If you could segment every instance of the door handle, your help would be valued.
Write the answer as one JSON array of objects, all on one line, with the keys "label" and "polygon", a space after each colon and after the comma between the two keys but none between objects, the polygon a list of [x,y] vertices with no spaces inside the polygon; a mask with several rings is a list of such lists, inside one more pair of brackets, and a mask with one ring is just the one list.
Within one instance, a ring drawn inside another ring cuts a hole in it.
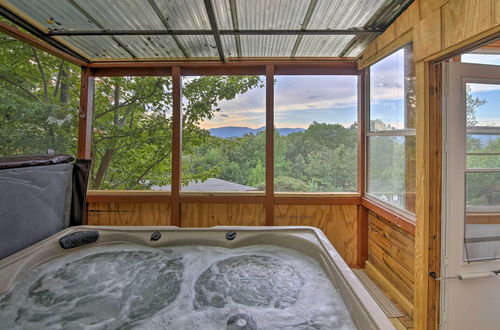
[{"label": "door handle", "polygon": [[429,275],[431,277],[438,281],[444,280],[455,279],[464,280],[469,279],[473,279],[491,277],[497,276],[500,272],[500,270],[497,270],[493,271],[483,272],[471,273],[459,274],[459,275],[444,277],[437,277],[437,274],[434,272],[430,272]]}]

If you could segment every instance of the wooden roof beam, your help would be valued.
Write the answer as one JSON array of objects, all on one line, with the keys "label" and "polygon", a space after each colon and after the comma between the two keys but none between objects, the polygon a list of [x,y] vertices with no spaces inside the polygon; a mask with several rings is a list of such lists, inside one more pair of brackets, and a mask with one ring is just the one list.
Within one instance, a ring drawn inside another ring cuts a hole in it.
[{"label": "wooden roof beam", "polygon": [[4,22],[0,22],[0,32],[4,33],[22,42],[29,44],[50,54],[67,61],[73,64],[80,66],[87,66],[89,63],[79,58],[73,56],[62,50],[51,45],[46,42],[39,39],[27,33],[21,31],[15,27],[8,24]]},{"label": "wooden roof beam", "polygon": [[217,49],[220,59],[222,62],[226,62],[226,60],[223,48],[219,30],[217,24],[215,16],[215,13],[212,5],[211,0],[204,0],[204,2],[207,13],[211,27],[213,36],[214,37]]}]

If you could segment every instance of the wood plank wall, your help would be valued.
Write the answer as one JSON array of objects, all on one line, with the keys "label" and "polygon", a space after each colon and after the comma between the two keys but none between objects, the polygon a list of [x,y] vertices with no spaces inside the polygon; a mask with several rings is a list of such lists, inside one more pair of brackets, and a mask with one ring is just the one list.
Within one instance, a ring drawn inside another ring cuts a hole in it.
[{"label": "wood plank wall", "polygon": [[396,21],[387,28],[385,32],[367,47],[360,57],[358,64],[358,68],[364,68],[379,60],[406,43],[413,42],[415,61],[428,60],[447,55],[452,56],[454,51],[458,51],[463,47],[500,32],[500,2],[496,0],[415,0]]},{"label": "wood plank wall", "polygon": [[[354,267],[358,266],[357,253],[358,238],[357,230],[357,205],[281,205],[275,205],[275,225],[281,226],[298,225],[313,226],[321,229],[350,266]],[[220,225],[235,226],[265,226],[265,213],[264,204],[238,203],[182,203],[181,208],[181,227],[208,227]],[[89,202],[87,206],[88,225],[110,225],[147,226],[170,225],[170,203]]]},{"label": "wood plank wall", "polygon": [[369,220],[368,243],[368,259],[366,262],[366,271],[391,298],[397,302],[400,306],[410,317],[413,316],[414,280],[414,260],[415,262],[414,236],[392,223],[371,211],[369,211],[368,220]]},{"label": "wood plank wall", "polygon": [[437,71],[431,62],[455,56],[473,46],[478,46],[500,36],[500,2],[496,0],[415,0],[407,9],[386,31],[370,44],[360,57],[358,63],[358,68],[365,68],[408,43],[413,42],[416,66],[417,130],[417,179],[415,240],[414,317],[415,329],[437,329],[439,325],[439,285],[428,275],[431,270],[439,273],[439,251],[441,200],[440,164],[438,159],[441,151],[440,121],[435,119],[440,113],[440,95],[434,91],[440,86],[440,79],[433,85]]}]

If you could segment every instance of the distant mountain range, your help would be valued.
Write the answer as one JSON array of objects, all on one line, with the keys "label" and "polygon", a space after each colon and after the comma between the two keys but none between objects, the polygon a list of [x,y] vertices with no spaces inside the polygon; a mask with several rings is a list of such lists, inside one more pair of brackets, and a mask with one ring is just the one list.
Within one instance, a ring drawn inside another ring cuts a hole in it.
[{"label": "distant mountain range", "polygon": [[[262,127],[254,129],[247,127],[225,126],[227,127],[221,127],[209,129],[210,134],[214,136],[223,138],[240,137],[246,134],[252,133],[255,134],[264,130],[265,130],[265,127]],[[292,133],[306,131],[302,128],[278,128],[277,131],[281,134],[279,135],[285,136]]]}]

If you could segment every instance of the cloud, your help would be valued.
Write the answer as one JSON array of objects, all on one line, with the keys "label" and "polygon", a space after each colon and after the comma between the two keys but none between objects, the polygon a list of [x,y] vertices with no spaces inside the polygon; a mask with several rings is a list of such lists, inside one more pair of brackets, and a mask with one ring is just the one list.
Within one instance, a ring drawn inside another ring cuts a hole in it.
[{"label": "cloud", "polygon": [[275,110],[277,113],[289,110],[294,110],[307,111],[311,109],[350,108],[357,105],[357,78],[353,76],[277,76],[275,90]]},{"label": "cloud", "polygon": [[500,56],[497,54],[463,54],[461,60],[465,63],[487,64],[492,65],[500,65]]},{"label": "cloud", "polygon": [[473,93],[496,91],[500,90],[500,84],[485,84],[481,83],[481,84],[476,83],[472,83],[467,85],[470,86],[472,94]]}]

